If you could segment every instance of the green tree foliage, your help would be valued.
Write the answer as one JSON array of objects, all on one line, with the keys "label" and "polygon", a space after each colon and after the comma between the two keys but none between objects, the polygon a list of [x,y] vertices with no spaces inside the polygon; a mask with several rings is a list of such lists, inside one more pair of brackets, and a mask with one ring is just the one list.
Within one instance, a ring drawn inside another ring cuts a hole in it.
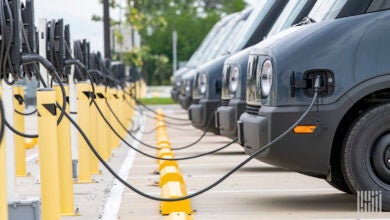
[{"label": "green tree foliage", "polygon": [[[189,59],[214,24],[223,16],[241,10],[246,6],[244,0],[127,0],[126,9],[126,22],[139,31],[142,41],[143,48],[135,48],[127,53],[122,54],[123,61],[127,63],[138,67],[142,67],[142,71],[149,84],[169,84],[169,79],[172,73],[172,32],[177,30],[178,38],[178,61],[185,61]],[[117,0],[111,0],[111,7],[117,6]],[[93,18],[97,21],[97,16]]]}]

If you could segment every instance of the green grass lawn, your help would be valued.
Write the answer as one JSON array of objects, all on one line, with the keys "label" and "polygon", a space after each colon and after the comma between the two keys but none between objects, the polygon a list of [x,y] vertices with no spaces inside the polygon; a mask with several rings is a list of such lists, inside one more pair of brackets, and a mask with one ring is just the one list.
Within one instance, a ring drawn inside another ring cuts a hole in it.
[{"label": "green grass lawn", "polygon": [[175,104],[175,102],[170,98],[144,98],[139,100],[146,105],[162,105]]}]

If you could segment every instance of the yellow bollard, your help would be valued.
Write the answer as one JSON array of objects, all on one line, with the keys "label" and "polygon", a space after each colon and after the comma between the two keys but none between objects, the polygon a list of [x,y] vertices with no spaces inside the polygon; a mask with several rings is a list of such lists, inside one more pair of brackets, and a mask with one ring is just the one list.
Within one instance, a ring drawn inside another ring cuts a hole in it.
[{"label": "yellow bollard", "polygon": [[26,150],[34,148],[38,143],[38,138],[34,138],[30,139],[32,138],[28,138],[25,140],[25,144],[24,146]]},{"label": "yellow bollard", "polygon": [[[107,152],[108,143],[107,139],[108,127],[104,121],[104,119],[99,115],[97,115],[97,133],[100,135],[97,135],[97,149],[99,153],[105,161],[107,161],[109,157],[108,153]],[[97,91],[97,96],[96,103],[104,114],[105,110],[105,96],[104,87],[100,85],[96,87]]]},{"label": "yellow bollard", "polygon": [[[71,140],[70,125],[70,121],[64,118],[57,127],[58,141],[59,165],[60,187],[61,215],[66,216],[70,216],[75,215],[74,208],[74,194],[73,185],[72,162]],[[63,102],[63,98],[60,86],[55,84],[54,89],[56,93],[56,102],[62,104]],[[69,93],[69,89],[67,85],[65,87],[66,96],[68,97]],[[67,101],[66,111],[69,115],[70,109],[69,104]]]},{"label": "yellow bollard", "polygon": [[168,148],[166,149],[171,149],[171,145],[167,143],[163,143],[158,146],[160,148],[158,149],[163,149]]},{"label": "yellow bollard", "polygon": [[131,121],[132,121],[134,117],[135,111],[131,106],[133,106],[132,103],[133,99],[129,96],[128,95],[126,96],[125,97],[127,101],[124,101],[129,103],[126,103],[126,107],[127,111],[125,113],[125,117],[127,125],[129,128],[131,125]]},{"label": "yellow bollard", "polygon": [[[158,162],[159,168],[158,166],[159,171],[163,170],[165,167],[170,166],[174,166],[178,168],[179,168],[178,164],[176,160],[158,160]],[[162,156],[164,157],[160,157],[163,158],[170,159],[174,159],[174,157],[172,156]]]},{"label": "yellow bollard", "polygon": [[41,89],[37,91],[38,126],[39,138],[39,153],[40,175],[42,214],[42,220],[60,220],[60,197],[59,176],[58,171],[59,169],[58,158],[59,160],[57,138],[57,125],[56,121],[57,117],[57,109],[55,104],[56,100],[55,90],[50,89]]},{"label": "yellow bollard", "polygon": [[[111,89],[112,93],[112,98],[111,107],[115,114],[118,116],[119,108],[119,100],[118,91],[115,87]],[[118,131],[122,131],[124,129],[121,129],[119,123],[116,119],[114,115],[111,114],[111,112],[110,111],[111,116],[111,121],[114,128],[120,135],[122,133]],[[113,143],[112,147],[113,149],[117,149],[119,147],[120,141],[119,137],[118,137],[112,132]]]},{"label": "yellow bollard", "polygon": [[[112,136],[113,138],[113,133],[110,127],[105,123],[104,123],[106,127],[107,143],[106,150],[107,160],[111,157],[112,153],[112,147],[113,141]],[[105,103],[103,107],[103,113],[110,124],[111,124],[111,116],[110,111]],[[112,96],[110,89],[111,88],[105,88],[105,95],[108,103],[111,104]]]},{"label": "yellow bollard", "polygon": [[[80,127],[85,133],[90,138],[90,128],[89,130],[90,124],[89,114],[90,94],[90,85],[85,82],[81,82],[77,84],[77,93],[78,123]],[[78,134],[78,178],[77,183],[92,183],[91,175],[90,160],[91,154],[90,150],[87,145],[87,144],[80,134]]]},{"label": "yellow bollard", "polygon": [[[120,120],[121,123],[127,128],[128,128],[127,125],[125,118],[125,113],[124,115],[125,110],[125,107],[124,94],[122,90],[118,90],[118,94],[119,98],[118,103],[118,116]],[[122,137],[125,138],[127,134],[127,133],[124,129],[123,130],[119,124],[119,130]]]},{"label": "yellow bollard", "polygon": [[[92,103],[89,107],[90,112],[89,116],[90,116],[89,122],[90,120],[90,134],[89,138],[93,146],[97,147],[98,144],[97,139],[98,134],[97,131],[97,116],[98,112],[95,105],[93,104]],[[100,174],[99,167],[99,162],[96,156],[90,150],[90,163],[91,173],[94,174]],[[96,102],[96,94],[93,94],[92,90],[90,94],[91,95],[91,99],[94,99]]]},{"label": "yellow bollard", "polygon": [[170,215],[165,218],[165,220],[193,220],[193,217],[190,215],[185,214],[187,213],[181,212],[172,212]]},{"label": "yellow bollard", "polygon": [[[2,141],[0,144],[0,219],[8,219],[8,215],[7,196],[7,177],[6,172],[7,174],[6,163],[6,154],[5,141],[5,137],[3,137]],[[2,97],[2,89],[0,86],[0,97]],[[1,123],[5,123],[2,120]]]},{"label": "yellow bollard", "polygon": [[169,144],[170,145],[171,144],[168,138],[161,138],[163,139],[159,139],[157,142],[157,146],[160,146],[162,144]]},{"label": "yellow bollard", "polygon": [[[192,214],[192,210],[190,201],[191,200],[187,199],[185,200],[173,202],[161,202],[160,204],[161,214],[166,215],[168,215],[173,212],[183,212],[187,214]],[[185,196],[187,196],[185,185],[177,181],[171,181],[162,186],[161,197],[164,198],[171,198],[169,199],[177,198]]]},{"label": "yellow bollard", "polygon": [[162,187],[169,182],[171,182],[175,181],[179,182],[183,185],[185,184],[183,176],[178,168],[174,166],[168,166],[163,169],[162,169],[160,173],[160,177],[159,186]]},{"label": "yellow bollard", "polygon": [[[23,177],[27,176],[26,161],[26,157],[25,138],[20,136],[14,133],[15,160],[15,168],[16,176],[19,177]],[[23,86],[14,86],[13,89],[13,96],[14,94],[13,105],[15,110],[14,113],[14,126],[16,130],[23,132],[25,131],[25,125],[24,116],[16,112],[24,113],[24,90]]]}]

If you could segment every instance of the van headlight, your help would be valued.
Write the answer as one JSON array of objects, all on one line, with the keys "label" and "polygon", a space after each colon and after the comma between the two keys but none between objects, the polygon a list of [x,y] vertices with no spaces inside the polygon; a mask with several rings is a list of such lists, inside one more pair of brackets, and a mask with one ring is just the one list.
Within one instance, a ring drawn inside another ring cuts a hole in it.
[{"label": "van headlight", "polygon": [[271,60],[266,60],[263,64],[260,72],[257,76],[258,86],[260,83],[261,93],[262,97],[264,98],[269,96],[271,89],[273,81],[273,68]]},{"label": "van headlight", "polygon": [[238,67],[234,67],[230,74],[229,79],[229,88],[231,93],[235,93],[237,91],[239,84],[239,82],[240,72]]},{"label": "van headlight", "polygon": [[191,90],[190,80],[188,80],[186,81],[185,90],[188,94]]},{"label": "van headlight", "polygon": [[200,76],[199,81],[199,90],[201,94],[205,94],[207,89],[207,75],[206,73],[202,73]]}]

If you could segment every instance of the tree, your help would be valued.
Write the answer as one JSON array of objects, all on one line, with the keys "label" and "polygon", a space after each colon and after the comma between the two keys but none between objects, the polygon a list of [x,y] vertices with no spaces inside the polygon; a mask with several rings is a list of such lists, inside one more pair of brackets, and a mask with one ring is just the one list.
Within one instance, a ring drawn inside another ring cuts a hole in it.
[{"label": "tree", "polygon": [[[243,9],[246,5],[244,0],[127,0],[125,9],[126,11],[126,18],[125,22],[140,32],[143,48],[135,48],[122,56],[125,62],[132,65],[141,65],[143,74],[147,80],[148,84],[169,84],[169,79],[172,73],[171,69],[172,63],[171,59],[172,55],[172,32],[177,30],[178,36],[178,60],[183,61],[188,60],[202,41],[214,24],[223,16]],[[118,7],[115,0],[111,0],[111,7]],[[138,62],[132,62],[137,59],[129,59],[129,57],[133,57],[137,54]],[[95,20],[100,18],[93,17]]]}]

